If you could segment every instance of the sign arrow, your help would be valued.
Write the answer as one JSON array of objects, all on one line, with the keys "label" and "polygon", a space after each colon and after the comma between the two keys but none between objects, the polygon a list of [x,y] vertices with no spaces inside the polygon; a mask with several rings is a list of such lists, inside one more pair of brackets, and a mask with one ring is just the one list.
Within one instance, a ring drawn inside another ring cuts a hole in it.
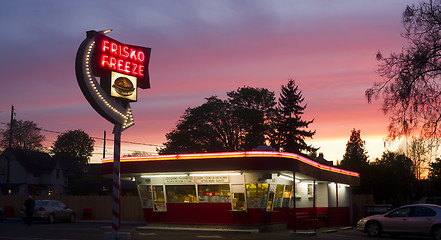
[{"label": "sign arrow", "polygon": [[121,131],[122,131],[134,125],[134,121],[129,103],[120,99],[115,100],[101,87],[96,78],[92,73],[92,56],[95,46],[95,37],[98,34],[105,34],[107,31],[98,32],[94,31],[87,32],[87,37],[81,44],[77,52],[75,69],[78,83],[83,94],[91,105],[102,117],[114,124],[122,125]]}]

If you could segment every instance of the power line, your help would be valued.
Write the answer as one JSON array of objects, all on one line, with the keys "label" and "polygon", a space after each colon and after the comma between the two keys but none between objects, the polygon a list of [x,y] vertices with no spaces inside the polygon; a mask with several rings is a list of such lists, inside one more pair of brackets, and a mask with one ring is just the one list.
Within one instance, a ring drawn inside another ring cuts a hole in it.
[{"label": "power line", "polygon": [[[125,141],[123,140],[120,142],[125,143],[139,145],[149,146],[156,147],[163,147],[163,145],[157,144],[144,143],[129,141]],[[54,131],[56,130],[51,130],[40,128],[40,131],[48,132],[53,133],[62,134],[66,132]],[[104,140],[104,139],[103,137],[90,136],[94,139]],[[113,141],[115,140],[106,138],[105,140],[108,141]],[[6,125],[7,125],[7,123],[1,122],[0,123]]]}]

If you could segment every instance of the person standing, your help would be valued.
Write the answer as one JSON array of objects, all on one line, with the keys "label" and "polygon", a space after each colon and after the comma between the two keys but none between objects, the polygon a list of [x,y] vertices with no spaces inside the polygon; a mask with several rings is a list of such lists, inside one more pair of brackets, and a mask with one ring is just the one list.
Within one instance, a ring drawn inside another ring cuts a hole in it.
[{"label": "person standing", "polygon": [[34,211],[35,204],[35,200],[33,199],[31,195],[30,194],[27,200],[26,200],[24,204],[26,217],[25,222],[27,224],[30,226],[32,222],[32,218]]}]

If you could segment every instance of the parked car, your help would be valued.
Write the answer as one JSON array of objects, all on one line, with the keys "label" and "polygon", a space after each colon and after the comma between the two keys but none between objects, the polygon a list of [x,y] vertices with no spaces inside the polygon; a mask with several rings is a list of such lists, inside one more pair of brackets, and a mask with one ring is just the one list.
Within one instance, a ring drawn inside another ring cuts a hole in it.
[{"label": "parked car", "polygon": [[429,204],[415,204],[413,205],[409,205],[397,208],[384,214],[375,215],[363,218],[357,224],[357,229],[366,233],[370,236],[379,237],[382,233],[401,234],[407,234],[430,235],[436,239],[441,240],[441,206]]},{"label": "parked car", "polygon": [[[68,208],[65,204],[60,201],[56,200],[35,200],[35,205],[34,212],[32,218],[34,220],[43,220],[49,223],[53,223],[56,221],[62,221],[75,222],[76,216],[72,209]],[[24,212],[24,206],[20,212],[20,216],[23,220],[27,217]]]}]

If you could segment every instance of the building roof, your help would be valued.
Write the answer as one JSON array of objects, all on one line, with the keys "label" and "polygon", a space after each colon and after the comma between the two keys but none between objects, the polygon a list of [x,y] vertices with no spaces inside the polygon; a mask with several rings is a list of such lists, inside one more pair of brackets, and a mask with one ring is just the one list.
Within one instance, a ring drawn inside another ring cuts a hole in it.
[{"label": "building roof", "polygon": [[[120,174],[126,176],[149,173],[180,172],[207,171],[243,171],[250,170],[269,171],[273,172],[278,171],[287,171],[298,172],[320,181],[329,181],[353,185],[359,185],[359,174],[357,173],[322,164],[300,155],[291,153],[268,151],[248,151],[244,152],[233,152],[211,153],[189,154],[160,155],[137,157],[121,157],[120,162]],[[106,158],[102,160],[102,174],[113,174],[113,158]]]},{"label": "building roof", "polygon": [[58,160],[52,158],[48,153],[38,151],[22,149],[13,149],[7,148],[0,156],[3,159],[7,159],[9,155],[7,154],[11,153],[16,160],[20,162],[27,172],[50,173],[54,168]]}]

